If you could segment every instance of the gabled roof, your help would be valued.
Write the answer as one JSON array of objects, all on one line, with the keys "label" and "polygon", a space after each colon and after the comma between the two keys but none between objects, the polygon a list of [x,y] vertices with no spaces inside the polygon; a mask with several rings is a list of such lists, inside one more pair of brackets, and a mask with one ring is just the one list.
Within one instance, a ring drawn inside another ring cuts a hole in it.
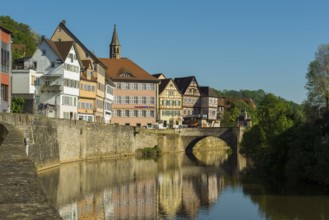
[{"label": "gabled roof", "polygon": [[193,80],[196,82],[196,83],[198,87],[198,84],[195,77],[193,76],[189,76],[187,77],[175,78],[174,81],[177,86],[179,90],[182,94],[185,94],[186,91],[189,86]]},{"label": "gabled roof", "polygon": [[213,89],[207,86],[201,86],[200,88],[199,86],[200,94],[201,96],[206,97],[218,97],[218,96],[213,90]]},{"label": "gabled roof", "polygon": [[135,63],[129,59],[122,59],[100,58],[100,61],[106,65],[108,69],[107,73],[110,78],[115,81],[117,80],[136,81],[150,81],[157,82],[158,80],[143,69]]},{"label": "gabled roof", "polygon": [[57,55],[60,59],[64,62],[68,55],[71,48],[74,44],[74,41],[64,41],[58,42],[52,41],[46,38],[43,38],[43,39]]},{"label": "gabled roof", "polygon": [[161,81],[160,79],[159,86],[159,93],[160,95],[167,86],[172,79],[162,79]]},{"label": "gabled roof", "polygon": [[60,42],[54,42],[56,46],[58,51],[64,61],[66,59],[70,51],[70,50],[74,44],[74,41],[62,41]]},{"label": "gabled roof", "polygon": [[88,59],[84,59],[86,60],[81,60],[81,61],[83,68],[90,69],[92,69],[92,64],[90,60]]},{"label": "gabled roof", "polygon": [[172,81],[178,92],[180,93],[180,92],[175,83],[173,80],[174,79],[168,78],[170,79],[160,79],[159,84],[159,94],[161,94],[166,88],[171,81]]},{"label": "gabled roof", "polygon": [[153,74],[154,77],[158,79],[162,79],[160,80],[165,79],[166,79],[166,77],[163,73],[159,73],[157,74]]},{"label": "gabled roof", "polygon": [[[57,26],[59,27],[67,33],[75,42],[81,46],[84,51],[88,53],[88,55],[98,62],[103,68],[107,68],[106,67],[92,52],[88,50],[82,42],[66,27],[66,23],[67,22],[63,21]],[[57,30],[57,28],[56,28],[51,38],[53,37]]]}]

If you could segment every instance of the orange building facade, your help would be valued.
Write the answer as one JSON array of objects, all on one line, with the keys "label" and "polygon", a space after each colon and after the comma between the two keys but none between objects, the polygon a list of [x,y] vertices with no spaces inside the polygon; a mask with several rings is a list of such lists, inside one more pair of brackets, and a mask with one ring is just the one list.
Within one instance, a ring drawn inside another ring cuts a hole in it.
[{"label": "orange building facade", "polygon": [[11,75],[11,42],[12,32],[5,28],[1,26],[0,27],[0,44],[1,52],[0,56],[1,60],[0,67],[0,80],[1,90],[0,97],[1,101],[0,106],[0,111],[3,112],[9,112],[10,110],[11,98],[10,90],[11,92],[11,81],[10,83]]}]

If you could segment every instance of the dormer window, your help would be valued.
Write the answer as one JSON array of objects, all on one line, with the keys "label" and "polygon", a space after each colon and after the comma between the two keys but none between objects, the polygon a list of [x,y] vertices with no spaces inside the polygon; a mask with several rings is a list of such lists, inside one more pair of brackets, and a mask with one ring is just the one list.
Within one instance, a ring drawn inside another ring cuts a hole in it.
[{"label": "dormer window", "polygon": [[42,50],[42,56],[45,56],[46,54],[46,50]]},{"label": "dormer window", "polygon": [[120,73],[120,77],[133,77],[133,75],[129,73],[126,72],[121,74]]}]

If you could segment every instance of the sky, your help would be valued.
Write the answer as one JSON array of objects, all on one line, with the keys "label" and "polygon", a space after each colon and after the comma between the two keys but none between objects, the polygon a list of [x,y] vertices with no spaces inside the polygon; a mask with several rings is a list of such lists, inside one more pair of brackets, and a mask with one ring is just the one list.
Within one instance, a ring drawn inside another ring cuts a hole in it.
[{"label": "sky", "polygon": [[306,98],[307,92],[304,87],[306,80],[305,76],[310,62],[314,59],[314,55],[320,44],[329,44],[329,1],[313,0],[229,0],[168,0],[164,1],[150,0],[127,0],[123,1],[103,0],[84,1],[80,0],[59,0],[55,1],[37,0],[26,1],[18,0],[1,0],[0,15],[8,15],[18,22],[24,23],[30,26],[33,31],[50,38],[60,22],[65,18],[67,26],[82,43],[99,57],[109,57],[109,44],[111,40],[115,23],[121,46],[121,56],[129,58],[151,74],[164,73],[167,78],[190,76],[195,76],[200,86],[208,86],[220,90],[237,90],[244,89],[255,90],[262,89],[267,92],[301,104]]}]

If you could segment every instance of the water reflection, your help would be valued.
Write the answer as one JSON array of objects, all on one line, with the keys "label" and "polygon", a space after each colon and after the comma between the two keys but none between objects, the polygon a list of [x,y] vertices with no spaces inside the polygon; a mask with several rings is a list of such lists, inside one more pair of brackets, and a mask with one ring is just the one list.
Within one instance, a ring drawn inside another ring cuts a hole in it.
[{"label": "water reflection", "polygon": [[[294,197],[295,200],[289,200],[290,197],[268,195],[260,185],[242,184],[236,171],[233,176],[231,171],[240,168],[239,157],[215,156],[194,156],[199,161],[198,165],[183,153],[165,155],[157,161],[151,160],[138,160],[132,157],[114,160],[87,161],[79,163],[64,164],[60,167],[39,174],[51,201],[58,208],[63,219],[192,219],[286,219],[293,219],[296,215],[300,220],[315,213],[309,210],[308,215],[302,213],[302,206],[315,207],[311,203],[316,204],[318,197],[303,201],[301,197]],[[325,210],[329,210],[328,205],[320,205],[315,211],[320,213],[314,216],[328,216]],[[329,197],[323,197],[318,201],[329,205]],[[227,162],[235,162],[235,168],[228,168]],[[288,210],[285,206],[289,207],[288,202],[293,202],[292,210]],[[216,160],[222,161],[217,164]],[[292,212],[301,212],[297,214]]]}]

